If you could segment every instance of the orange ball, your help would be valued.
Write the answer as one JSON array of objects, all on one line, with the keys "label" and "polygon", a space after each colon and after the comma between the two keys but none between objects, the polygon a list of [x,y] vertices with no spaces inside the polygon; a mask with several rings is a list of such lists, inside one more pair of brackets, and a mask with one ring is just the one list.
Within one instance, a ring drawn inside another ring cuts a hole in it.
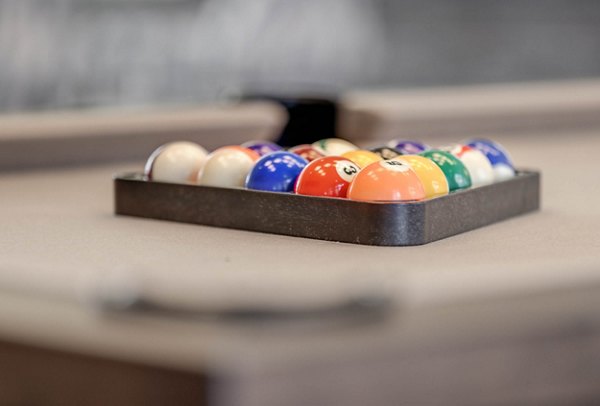
[{"label": "orange ball", "polygon": [[352,200],[365,201],[412,201],[424,199],[426,196],[424,188],[416,173],[407,164],[397,160],[386,160],[373,163],[367,166],[356,175],[349,188],[347,196]]}]

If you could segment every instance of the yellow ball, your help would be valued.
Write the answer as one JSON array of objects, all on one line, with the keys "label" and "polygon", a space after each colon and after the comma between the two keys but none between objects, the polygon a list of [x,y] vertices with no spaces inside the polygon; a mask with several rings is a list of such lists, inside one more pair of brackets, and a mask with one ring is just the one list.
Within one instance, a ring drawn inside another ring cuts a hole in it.
[{"label": "yellow ball", "polygon": [[353,162],[357,165],[362,169],[372,163],[383,160],[380,156],[370,151],[364,150],[357,150],[353,151],[350,151],[343,154],[341,156]]},{"label": "yellow ball", "polygon": [[435,197],[445,195],[449,193],[449,187],[448,182],[444,173],[439,166],[429,159],[418,155],[403,155],[394,159],[407,163],[413,170],[423,185],[425,192],[427,198]]}]

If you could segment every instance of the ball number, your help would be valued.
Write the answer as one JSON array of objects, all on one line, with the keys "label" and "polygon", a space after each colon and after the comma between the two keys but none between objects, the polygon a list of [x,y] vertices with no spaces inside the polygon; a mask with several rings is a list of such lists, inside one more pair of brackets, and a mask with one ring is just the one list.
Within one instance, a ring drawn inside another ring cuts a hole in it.
[{"label": "ball number", "polygon": [[355,164],[349,161],[344,160],[340,160],[335,164],[336,170],[338,174],[341,178],[347,182],[351,182],[356,174],[358,173],[359,169]]},{"label": "ball number", "polygon": [[405,164],[397,160],[384,160],[386,161],[381,161],[379,164],[383,167],[396,172],[404,172],[409,171],[409,167]]}]

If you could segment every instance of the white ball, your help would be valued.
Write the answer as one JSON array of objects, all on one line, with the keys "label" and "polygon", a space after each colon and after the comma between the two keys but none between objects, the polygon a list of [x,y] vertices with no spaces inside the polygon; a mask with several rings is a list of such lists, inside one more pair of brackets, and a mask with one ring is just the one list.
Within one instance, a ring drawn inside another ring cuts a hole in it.
[{"label": "white ball", "polygon": [[155,181],[179,183],[194,182],[198,172],[202,166],[209,152],[201,146],[193,142],[181,141],[164,144],[157,149],[150,155],[145,167],[145,173],[149,179]]},{"label": "white ball", "polygon": [[495,179],[497,182],[510,179],[511,178],[515,176],[515,171],[513,167],[505,164],[500,163],[493,166],[493,167],[495,174]]},{"label": "white ball", "polygon": [[477,187],[492,184],[495,180],[496,176],[493,168],[490,162],[482,152],[476,149],[463,145],[459,144],[451,147],[449,150],[452,154],[461,160],[461,161],[466,167],[471,175],[472,187]]},{"label": "white ball", "polygon": [[230,146],[217,149],[208,156],[205,163],[198,174],[196,182],[200,185],[222,187],[244,187],[246,178],[259,156],[257,153],[249,149],[237,146]]}]

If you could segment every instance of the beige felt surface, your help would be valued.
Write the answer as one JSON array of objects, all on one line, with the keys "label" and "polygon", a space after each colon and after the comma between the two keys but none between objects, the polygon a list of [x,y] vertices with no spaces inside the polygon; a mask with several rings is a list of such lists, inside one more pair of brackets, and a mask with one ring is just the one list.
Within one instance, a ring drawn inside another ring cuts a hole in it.
[{"label": "beige felt surface", "polygon": [[[389,285],[412,278],[436,280],[465,273],[466,284],[460,281],[458,296],[469,290],[469,281],[475,280],[473,293],[487,294],[494,290],[531,283],[535,285],[577,277],[577,269],[598,265],[600,242],[600,185],[593,170],[596,151],[600,146],[596,130],[587,133],[569,134],[569,148],[565,143],[567,134],[543,137],[507,136],[498,138],[513,152],[515,161],[522,166],[542,169],[543,175],[543,211],[507,221],[424,246],[396,248],[367,247],[126,217],[115,217],[112,213],[112,174],[123,170],[140,168],[139,164],[8,174],[0,176],[0,194],[2,198],[0,241],[0,286],[5,289],[42,292],[54,296],[77,299],[88,282],[100,274],[129,269],[143,279],[146,286],[159,294],[170,295],[202,301],[269,300],[280,295],[282,301],[324,296],[375,281]],[[452,289],[445,285],[440,295],[453,296]],[[499,267],[505,269],[500,275],[485,270]],[[557,274],[544,270],[548,266],[559,270]],[[306,289],[296,289],[297,284],[305,284]],[[536,272],[545,272],[541,281]],[[433,143],[450,141],[429,139]]]},{"label": "beige felt surface", "polygon": [[[493,136],[510,150],[517,166],[542,170],[542,210],[420,247],[369,247],[124,217],[112,215],[112,175],[118,172],[141,169],[143,162],[7,173],[0,173],[0,339],[198,371],[207,371],[227,382],[218,391],[224,404],[280,404],[291,395],[300,405],[337,396],[336,400],[319,404],[369,404],[365,394],[377,393],[380,401],[410,397],[419,400],[435,398],[441,405],[450,393],[469,397],[456,404],[480,404],[493,398],[503,404],[522,404],[524,398],[543,404],[546,400],[598,398],[593,372],[599,371],[597,314],[600,277],[600,188],[596,170],[600,128],[576,131],[522,132]],[[396,312],[385,323],[362,325],[331,324],[274,326],[259,324],[245,325],[151,317],[101,315],[88,305],[89,293],[99,281],[121,275],[132,276],[153,297],[168,302],[200,307],[255,304],[274,306],[333,301],[354,293],[383,288],[394,300]],[[459,138],[421,137],[433,145],[451,143]],[[468,371],[495,371],[486,375]],[[527,380],[514,373],[527,373]]]},{"label": "beige felt surface", "polygon": [[[543,176],[542,211],[419,247],[369,247],[124,217],[112,215],[112,174],[141,168],[141,163],[1,174],[0,183],[0,339],[115,358],[210,372],[227,382],[221,393],[224,404],[277,404],[291,394],[301,402],[315,390],[324,391],[318,399],[350,393],[361,404],[361,393],[379,393],[383,399],[412,392],[417,400],[450,392],[430,391],[411,384],[414,375],[471,395],[490,384],[483,375],[466,373],[472,368],[495,368],[493,389],[508,397],[515,386],[513,371],[554,361],[563,367],[531,370],[529,382],[537,382],[532,389],[542,400],[555,395],[597,393],[589,379],[597,360],[596,329],[597,288],[600,278],[600,185],[594,170],[600,142],[600,129],[574,133],[505,135],[496,137],[509,149],[519,166],[541,169]],[[86,304],[86,292],[101,276],[124,270],[132,271],[149,293],[163,300],[201,306],[256,303],[272,305],[318,301],[383,286],[394,300],[396,311],[386,323],[353,326],[341,324],[270,326],[259,323],[250,325],[132,316],[106,317]],[[350,372],[364,367],[371,372],[384,368],[386,378],[402,372],[408,356],[411,373],[394,382]],[[564,335],[578,337],[567,344],[542,346],[535,340],[560,341]],[[550,292],[579,291],[592,289],[588,295],[547,296]],[[508,297],[510,306],[494,310],[494,298]],[[465,367],[453,382],[447,380],[457,364]],[[452,139],[428,138],[430,144],[447,143]],[[544,306],[533,299],[545,293]],[[358,388],[349,393],[335,386]],[[490,348],[473,353],[469,348]],[[226,388],[240,382],[234,392]]]}]

